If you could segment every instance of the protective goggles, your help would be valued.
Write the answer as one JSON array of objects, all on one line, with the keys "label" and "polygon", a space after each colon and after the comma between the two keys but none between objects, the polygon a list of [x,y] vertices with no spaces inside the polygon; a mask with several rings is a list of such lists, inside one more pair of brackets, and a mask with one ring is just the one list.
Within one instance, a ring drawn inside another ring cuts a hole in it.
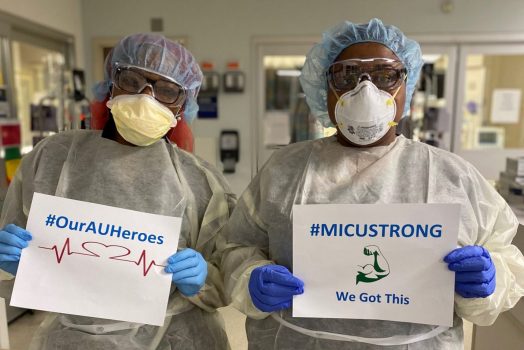
[{"label": "protective goggles", "polygon": [[327,73],[326,71],[328,82],[335,91],[343,93],[354,89],[363,78],[366,78],[381,90],[390,91],[398,88],[407,77],[407,70],[400,61],[387,58],[370,58],[366,59],[350,59],[336,62],[329,66]]},{"label": "protective goggles", "polygon": [[[186,97],[186,90],[182,85],[171,78],[160,75],[156,72],[145,68],[128,65],[120,65],[117,63],[114,68],[112,78],[113,82],[117,88],[131,94],[141,94],[146,87],[150,87],[154,98],[161,103],[168,105],[182,105]],[[159,77],[152,80],[150,76],[147,77],[142,73],[146,72]]]}]

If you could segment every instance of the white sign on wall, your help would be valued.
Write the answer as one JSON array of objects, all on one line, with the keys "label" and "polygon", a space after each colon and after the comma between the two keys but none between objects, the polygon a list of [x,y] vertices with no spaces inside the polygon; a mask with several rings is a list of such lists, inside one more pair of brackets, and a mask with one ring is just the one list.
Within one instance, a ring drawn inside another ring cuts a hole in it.
[{"label": "white sign on wall", "polygon": [[491,117],[491,122],[499,124],[516,124],[519,122],[521,107],[521,89],[494,89],[492,94]]}]

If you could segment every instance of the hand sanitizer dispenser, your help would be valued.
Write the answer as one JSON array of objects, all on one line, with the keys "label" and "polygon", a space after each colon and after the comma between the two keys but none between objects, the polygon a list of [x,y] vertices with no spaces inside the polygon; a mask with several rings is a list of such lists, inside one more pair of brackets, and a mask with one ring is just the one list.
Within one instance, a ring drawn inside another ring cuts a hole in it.
[{"label": "hand sanitizer dispenser", "polygon": [[239,160],[239,135],[238,131],[234,130],[222,130],[220,137],[220,158],[223,164],[223,173],[234,173],[236,164]]}]

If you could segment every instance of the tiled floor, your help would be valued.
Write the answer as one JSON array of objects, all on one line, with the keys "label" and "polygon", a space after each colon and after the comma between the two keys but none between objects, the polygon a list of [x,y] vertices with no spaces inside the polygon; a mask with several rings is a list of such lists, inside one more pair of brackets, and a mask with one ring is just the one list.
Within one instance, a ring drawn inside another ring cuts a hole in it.
[{"label": "tiled floor", "polygon": [[[9,328],[11,346],[11,350],[26,350],[30,340],[31,336],[45,316],[45,313],[37,311],[33,315],[27,314],[23,316],[11,324]],[[247,350],[247,343],[244,325],[245,318],[240,312],[230,307],[219,309],[226,323],[226,328],[231,344],[232,350]],[[465,336],[465,343],[464,350],[471,350],[471,340],[472,324],[466,321],[464,326]]]}]

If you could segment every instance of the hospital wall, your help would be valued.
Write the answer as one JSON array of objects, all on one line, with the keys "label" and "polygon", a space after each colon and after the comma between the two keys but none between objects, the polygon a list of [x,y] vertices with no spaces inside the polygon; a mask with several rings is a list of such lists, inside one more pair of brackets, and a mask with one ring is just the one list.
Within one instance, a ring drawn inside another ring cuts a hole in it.
[{"label": "hospital wall", "polygon": [[83,40],[84,39],[82,23],[83,17],[82,12],[82,0],[0,0],[0,10],[8,13],[54,29],[63,33],[73,35],[75,39],[75,49],[76,63],[77,67],[83,67],[85,60]]},{"label": "hospital wall", "polygon": [[363,22],[373,17],[380,17],[386,22],[395,24],[410,34],[503,33],[524,32],[524,14],[521,0],[492,1],[488,0],[467,0],[455,1],[453,13],[446,14],[441,11],[439,1],[399,0],[332,0],[328,1],[314,0],[196,0],[190,1],[168,0],[139,1],[135,0],[91,0],[83,2],[84,45],[85,61],[89,83],[93,83],[93,39],[108,37],[118,37],[135,32],[150,31],[150,18],[157,17],[164,18],[164,35],[187,37],[187,45],[199,61],[208,60],[213,61],[217,70],[224,71],[227,60],[238,60],[242,69],[247,75],[247,88],[243,94],[221,94],[218,101],[219,115],[218,120],[198,120],[193,124],[196,137],[217,138],[221,129],[235,128],[240,131],[241,148],[240,162],[235,173],[227,177],[237,194],[245,188],[251,177],[251,150],[253,138],[251,134],[251,105],[254,101],[252,80],[255,72],[251,66],[251,42],[254,37],[267,36],[319,36],[327,28],[344,19]]}]

